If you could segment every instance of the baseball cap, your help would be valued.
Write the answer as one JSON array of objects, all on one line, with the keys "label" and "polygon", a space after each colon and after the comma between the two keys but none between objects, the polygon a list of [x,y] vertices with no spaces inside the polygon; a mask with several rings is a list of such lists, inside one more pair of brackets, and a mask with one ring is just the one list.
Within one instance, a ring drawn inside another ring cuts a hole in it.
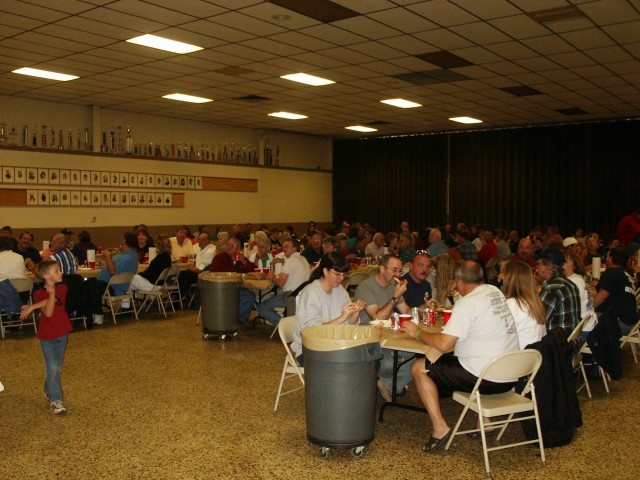
[{"label": "baseball cap", "polygon": [[65,234],[63,235],[68,235],[73,234],[73,231],[67,228],[63,229],[62,229],[60,233]]},{"label": "baseball cap", "polygon": [[578,243],[578,242],[575,237],[568,237],[563,240],[563,245],[565,248]]},{"label": "baseball cap", "polygon": [[559,249],[552,247],[545,247],[540,253],[538,257],[539,260],[543,260],[554,264],[559,267],[562,267],[566,261],[565,257]]}]

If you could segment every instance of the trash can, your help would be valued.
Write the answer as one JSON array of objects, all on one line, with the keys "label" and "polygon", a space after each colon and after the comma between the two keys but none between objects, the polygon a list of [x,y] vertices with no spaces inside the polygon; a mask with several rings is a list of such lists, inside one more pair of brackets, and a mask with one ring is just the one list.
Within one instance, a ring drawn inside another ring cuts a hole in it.
[{"label": "trash can", "polygon": [[239,289],[242,284],[242,275],[237,273],[215,272],[202,272],[198,277],[198,284],[201,302],[203,336],[206,340],[210,334],[219,335],[219,340],[224,340],[229,336],[236,336],[239,329]]},{"label": "trash can", "polygon": [[374,439],[376,419],[376,392],[377,362],[382,356],[380,344],[380,330],[370,326],[342,325],[321,325],[303,329],[301,333],[303,348],[305,379],[305,399],[307,430],[307,439],[312,443],[321,447],[320,456],[326,457],[330,448],[346,449],[351,447],[354,457],[361,457],[364,447]]}]

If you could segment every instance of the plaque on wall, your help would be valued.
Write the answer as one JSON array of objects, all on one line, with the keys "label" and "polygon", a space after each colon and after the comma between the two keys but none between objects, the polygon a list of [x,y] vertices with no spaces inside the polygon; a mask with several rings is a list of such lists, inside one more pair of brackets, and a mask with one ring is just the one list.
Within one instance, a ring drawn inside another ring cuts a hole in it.
[{"label": "plaque on wall", "polygon": [[163,193],[158,192],[155,195],[156,199],[156,203],[155,201],[156,206],[163,206]]},{"label": "plaque on wall", "polygon": [[172,179],[171,175],[164,175],[163,186],[163,188],[167,189],[171,188],[171,181],[172,183],[171,177]]},{"label": "plaque on wall", "polygon": [[120,186],[125,187],[129,185],[129,179],[128,174],[124,173],[121,173],[120,176]]},{"label": "plaque on wall", "polygon": [[39,190],[38,193],[38,205],[49,205],[49,192],[45,190]]},{"label": "plaque on wall", "polygon": [[81,204],[81,195],[79,191],[72,191],[71,194],[71,205],[76,206],[82,205]]},{"label": "plaque on wall", "polygon": [[139,193],[138,202],[140,206],[146,205],[146,194],[144,193]]},{"label": "plaque on wall", "polygon": [[132,187],[137,187],[138,183],[138,178],[137,174],[133,173],[130,173],[129,176],[129,186]]},{"label": "plaque on wall", "polygon": [[93,186],[97,186],[101,185],[101,177],[100,172],[96,171],[93,171],[91,174],[91,185]]},{"label": "plaque on wall", "polygon": [[60,191],[60,204],[63,205],[70,205],[70,201],[71,197],[70,191]]},{"label": "plaque on wall", "polygon": [[18,183],[26,183],[26,168],[24,167],[16,167],[15,170],[15,182]]},{"label": "plaque on wall", "polygon": [[146,175],[144,174],[138,174],[138,186],[143,187],[147,186],[146,185]]},{"label": "plaque on wall", "polygon": [[176,189],[179,188],[180,178],[179,176],[173,175],[172,176],[172,188]]},{"label": "plaque on wall", "polygon": [[60,205],[60,192],[56,190],[53,190],[49,192],[50,201],[50,205],[56,205],[54,206]]},{"label": "plaque on wall", "polygon": [[111,182],[111,186],[119,186],[119,179],[120,181],[119,174],[117,173],[112,173],[114,172],[110,173]]},{"label": "plaque on wall", "polygon": [[81,194],[81,205],[84,206],[90,206],[91,204],[91,192],[87,191],[82,191]]},{"label": "plaque on wall", "polygon": [[94,206],[100,206],[101,204],[101,196],[99,192],[92,192],[91,204]]},{"label": "plaque on wall", "polygon": [[101,192],[102,200],[102,204],[103,206],[107,206],[111,204],[110,200],[110,196],[109,192]]},{"label": "plaque on wall", "polygon": [[188,177],[187,178],[187,188],[192,189],[196,188],[195,187],[195,177],[190,176]]},{"label": "plaque on wall", "polygon": [[90,186],[91,184],[90,172],[88,171],[81,171],[81,185],[86,186]]},{"label": "plaque on wall", "polygon": [[48,174],[48,169],[39,168],[37,169],[38,173],[37,175],[38,179],[38,183],[41,184],[47,184],[49,183]]},{"label": "plaque on wall", "polygon": [[65,169],[61,169],[60,172],[60,184],[65,185],[69,185],[70,183],[70,171]]},{"label": "plaque on wall", "polygon": [[27,183],[30,184],[34,184],[38,183],[38,178],[37,169],[35,168],[27,168],[26,179]]},{"label": "plaque on wall", "polygon": [[108,172],[102,172],[100,173],[101,177],[101,186],[109,186],[111,185],[110,178],[110,173]]},{"label": "plaque on wall", "polygon": [[[71,185],[80,185],[80,171],[74,170],[73,169],[70,173],[70,174],[71,182],[70,180]],[[73,197],[72,195],[72,199],[73,201]]]},{"label": "plaque on wall", "polygon": [[156,205],[155,204],[155,194],[153,193],[149,193],[146,195],[147,199],[147,205],[152,206]]},{"label": "plaque on wall", "polygon": [[27,190],[27,205],[38,205],[38,191],[36,190]]},{"label": "plaque on wall", "polygon": [[159,174],[157,175],[155,175],[155,188],[163,188],[163,175]]},{"label": "plaque on wall", "polygon": [[60,177],[59,170],[57,169],[49,169],[49,183],[51,184],[58,185],[60,182]]},{"label": "plaque on wall", "polygon": [[132,206],[138,206],[138,194],[139,193],[133,192],[129,194],[129,204]]},{"label": "plaque on wall", "polygon": [[195,188],[198,189],[202,189],[202,177],[195,177]]},{"label": "plaque on wall", "polygon": [[111,205],[114,206],[120,205],[120,201],[119,196],[117,192],[111,192]]},{"label": "plaque on wall", "polygon": [[164,193],[164,206],[169,207],[173,206],[172,205],[172,194],[170,193]]}]

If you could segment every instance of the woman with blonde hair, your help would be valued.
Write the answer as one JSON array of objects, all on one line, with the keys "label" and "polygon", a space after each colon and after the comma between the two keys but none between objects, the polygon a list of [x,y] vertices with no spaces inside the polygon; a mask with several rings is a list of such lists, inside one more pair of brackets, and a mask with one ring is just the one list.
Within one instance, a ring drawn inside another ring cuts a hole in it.
[{"label": "woman with blonde hair", "polygon": [[455,283],[454,276],[456,265],[456,261],[448,254],[442,254],[435,257],[434,261],[435,273],[435,283],[433,286],[433,297],[437,302],[439,306],[446,307],[452,304],[449,298],[454,288]]},{"label": "woman with blonde hair", "polygon": [[515,321],[520,348],[524,349],[527,345],[540,341],[546,333],[546,323],[545,310],[538,293],[535,280],[530,267],[523,261],[512,259],[504,263],[504,282],[501,290],[507,299],[507,303]]}]

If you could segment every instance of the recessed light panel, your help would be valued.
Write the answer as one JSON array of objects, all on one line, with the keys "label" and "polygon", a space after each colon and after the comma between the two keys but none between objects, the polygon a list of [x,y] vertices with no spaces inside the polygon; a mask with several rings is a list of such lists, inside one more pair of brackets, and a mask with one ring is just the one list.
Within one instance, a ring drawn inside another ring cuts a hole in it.
[{"label": "recessed light panel", "polygon": [[212,102],[213,100],[211,99],[200,97],[176,93],[172,94],[166,95],[161,98],[163,98],[180,101],[192,103],[203,103]]},{"label": "recessed light panel", "polygon": [[203,49],[202,47],[196,46],[181,42],[176,41],[153,35],[148,34],[126,40],[127,42],[149,47],[180,54],[192,53]]},{"label": "recessed light panel", "polygon": [[308,118],[307,116],[298,114],[281,111],[282,112],[277,112],[269,113],[268,115],[270,116],[282,118],[295,120]]},{"label": "recessed light panel", "polygon": [[344,128],[350,130],[354,131],[367,133],[372,132],[378,131],[378,130],[374,128],[357,125],[358,126],[348,126]]},{"label": "recessed light panel", "polygon": [[62,81],[68,81],[80,78],[77,76],[64,74],[43,70],[25,67],[12,71],[14,73],[31,76],[48,79]]},{"label": "recessed light panel", "polygon": [[331,84],[335,83],[334,81],[310,75],[303,73],[298,73],[294,74],[285,75],[280,77],[281,78],[305,84],[313,86],[319,86]]},{"label": "recessed light panel", "polygon": [[399,98],[395,99],[391,99],[383,100],[380,102],[383,103],[393,106],[401,108],[412,108],[421,107],[422,105],[418,103],[413,102]]},{"label": "recessed light panel", "polygon": [[467,124],[483,123],[482,120],[477,119],[470,117],[450,117],[449,120],[460,123]]}]

